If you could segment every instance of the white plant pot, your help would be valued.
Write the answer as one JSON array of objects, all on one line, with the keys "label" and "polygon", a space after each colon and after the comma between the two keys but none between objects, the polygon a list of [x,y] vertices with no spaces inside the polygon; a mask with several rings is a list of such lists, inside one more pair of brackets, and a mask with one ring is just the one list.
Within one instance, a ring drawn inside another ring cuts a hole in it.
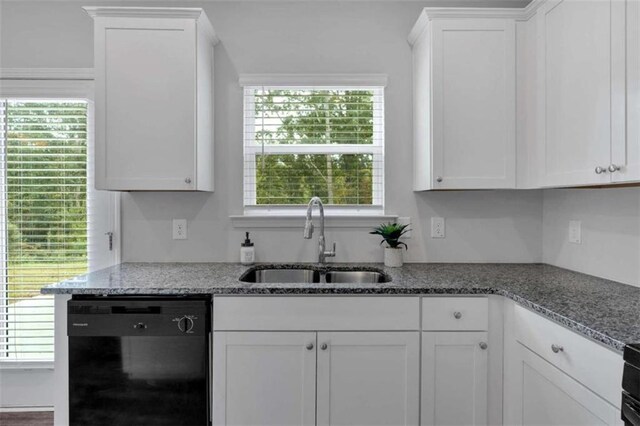
[{"label": "white plant pot", "polygon": [[397,248],[385,247],[384,258],[384,262],[385,266],[390,267],[400,267],[403,265],[402,248]]}]

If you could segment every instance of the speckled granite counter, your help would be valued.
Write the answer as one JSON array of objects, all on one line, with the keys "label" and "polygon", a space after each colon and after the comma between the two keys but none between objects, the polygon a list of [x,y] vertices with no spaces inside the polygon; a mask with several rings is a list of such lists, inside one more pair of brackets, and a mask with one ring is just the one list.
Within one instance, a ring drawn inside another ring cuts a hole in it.
[{"label": "speckled granite counter", "polygon": [[627,285],[547,265],[537,264],[408,264],[401,268],[386,268],[373,264],[331,264],[338,267],[381,267],[392,279],[390,283],[368,284],[253,284],[239,281],[239,277],[247,270],[246,266],[230,263],[125,263],[43,288],[44,294],[100,294],[119,295],[150,294],[345,294],[495,294],[507,297],[584,335],[620,351],[626,342],[640,342],[640,288]]}]

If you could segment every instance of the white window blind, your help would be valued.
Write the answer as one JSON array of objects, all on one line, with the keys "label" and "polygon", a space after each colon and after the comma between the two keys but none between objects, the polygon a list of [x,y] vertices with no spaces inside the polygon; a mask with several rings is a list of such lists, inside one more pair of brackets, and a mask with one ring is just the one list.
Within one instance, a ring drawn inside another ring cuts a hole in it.
[{"label": "white window blind", "polygon": [[326,205],[347,208],[369,208],[381,210],[383,206],[384,170],[384,87],[266,86],[245,86],[244,92],[244,209],[284,207],[305,205],[312,196],[319,196]]},{"label": "white window blind", "polygon": [[34,100],[0,99],[0,117],[3,129],[0,133],[1,169],[0,191],[1,195],[2,222],[0,252],[2,272],[2,288],[0,292],[0,360],[45,360],[53,358],[53,297],[40,295],[40,288],[45,285],[67,279],[86,272],[88,268],[87,149],[87,129],[88,103],[82,100]]}]

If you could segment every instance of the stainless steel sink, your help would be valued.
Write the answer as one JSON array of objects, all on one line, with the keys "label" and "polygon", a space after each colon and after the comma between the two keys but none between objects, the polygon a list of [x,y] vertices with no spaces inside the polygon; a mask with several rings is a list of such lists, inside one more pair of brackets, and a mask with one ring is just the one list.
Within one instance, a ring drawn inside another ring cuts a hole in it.
[{"label": "stainless steel sink", "polygon": [[289,269],[282,268],[278,269],[252,269],[246,272],[240,279],[240,281],[254,283],[317,283],[321,282],[321,275],[319,271],[310,269]]},{"label": "stainless steel sink", "polygon": [[351,270],[332,269],[332,267],[319,267],[316,269],[306,268],[284,267],[269,268],[261,269],[259,267],[250,269],[240,277],[240,281],[252,283],[302,283],[353,284],[361,284],[382,283],[391,282],[390,277],[381,271],[371,270]]},{"label": "stainless steel sink", "polygon": [[390,281],[389,277],[382,272],[374,271],[348,270],[340,271],[342,270],[329,270],[325,276],[326,282],[330,284],[339,283],[370,284],[368,283],[385,283]]}]

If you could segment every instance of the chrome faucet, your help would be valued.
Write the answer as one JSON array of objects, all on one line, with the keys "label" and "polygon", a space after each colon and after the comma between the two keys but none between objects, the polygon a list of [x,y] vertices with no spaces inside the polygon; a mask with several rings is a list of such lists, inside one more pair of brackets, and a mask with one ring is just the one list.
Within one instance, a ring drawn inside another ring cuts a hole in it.
[{"label": "chrome faucet", "polygon": [[318,197],[312,197],[308,205],[306,216],[306,219],[304,231],[304,239],[311,239],[313,234],[314,226],[312,220],[312,214],[313,206],[317,205],[319,209],[320,219],[320,233],[318,240],[319,247],[318,248],[318,262],[325,265],[327,257],[335,257],[336,253],[336,242],[333,243],[333,249],[330,251],[326,251],[326,246],[324,229],[325,227],[324,208],[321,199]]}]

